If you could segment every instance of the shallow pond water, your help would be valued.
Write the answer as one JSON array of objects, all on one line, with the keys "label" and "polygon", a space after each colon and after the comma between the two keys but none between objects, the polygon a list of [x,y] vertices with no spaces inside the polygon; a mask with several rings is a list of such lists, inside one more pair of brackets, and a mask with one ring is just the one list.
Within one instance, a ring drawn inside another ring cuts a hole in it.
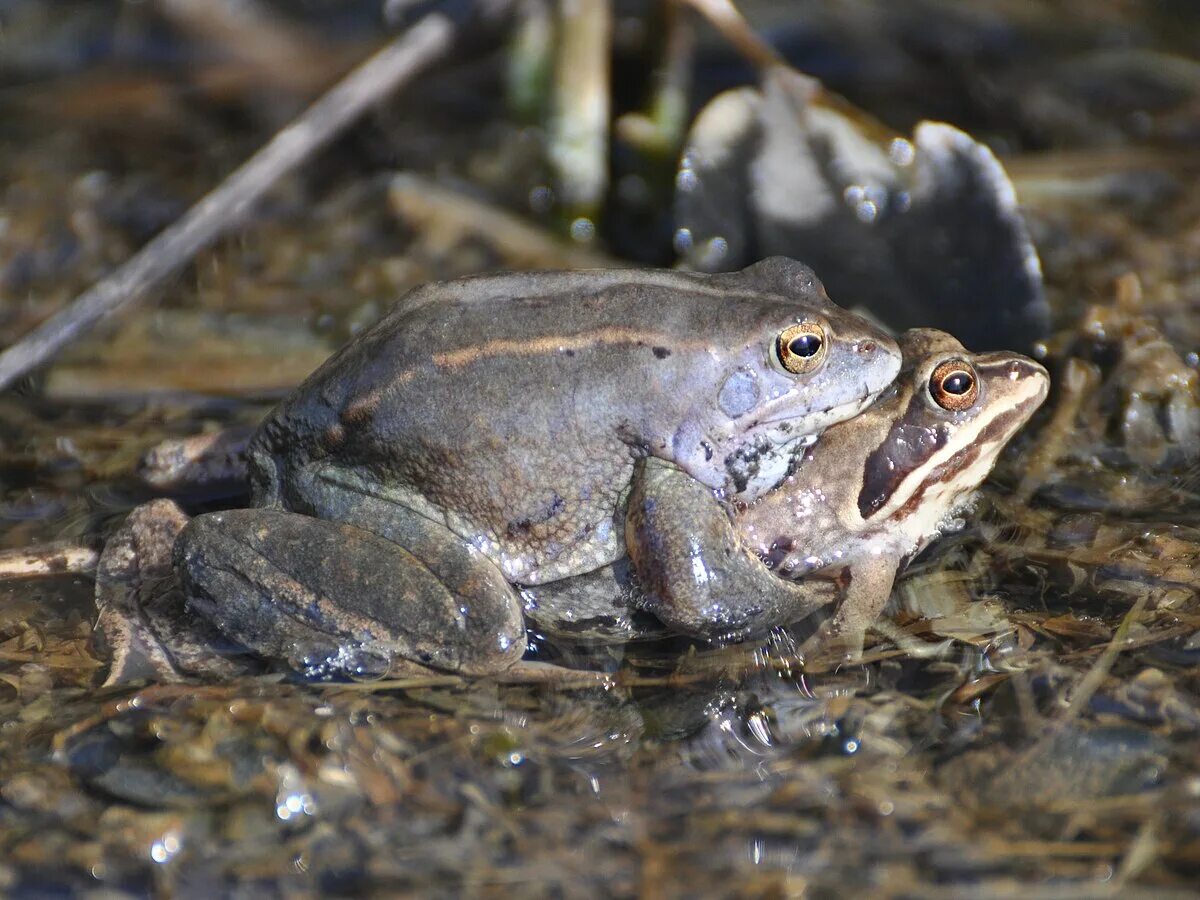
[{"label": "shallow pond water", "polygon": [[[96,612],[89,576],[74,574],[0,580],[0,894],[15,896],[417,895],[710,896],[1193,896],[1200,867],[1200,516],[1197,360],[1200,344],[1200,15],[1184,3],[924,3],[748,4],[747,13],[796,65],[903,132],[921,117],[945,117],[995,148],[1012,177],[1044,269],[1056,331],[1040,348],[1056,384],[1046,408],[1003,457],[967,526],[912,564],[859,664],[837,667],[797,656],[798,636],[782,630],[760,644],[715,648],[670,641],[613,648],[558,644],[531,633],[531,656],[616,673],[608,688],[523,686],[441,677],[305,684],[276,673],[224,682],[98,687],[106,664],[90,643]],[[138,474],[141,454],[164,439],[253,423],[345,339],[380,316],[401,291],[430,279],[563,257],[560,214],[544,208],[546,170],[538,129],[514,125],[504,110],[497,48],[486,44],[446,65],[378,111],[276,189],[248,225],[205,252],[146,303],[126,311],[0,399],[0,551],[65,544],[96,549],[135,504],[161,494]],[[312,56],[304,78],[261,62],[181,4],[21,1],[0,9],[0,135],[0,344],[8,344],[130,254],[241,161],[333,78],[379,43],[388,25],[378,3],[262,4]],[[610,252],[660,263],[670,258],[670,225],[646,213],[663,165],[613,155],[618,187],[600,226]],[[538,239],[519,248],[441,208],[417,215],[397,201],[396,170],[428,177],[538,225]],[[616,31],[618,111],[635,105],[655,21],[622,9]],[[700,36],[693,103],[754,74],[715,38]],[[237,482],[167,492],[195,512],[242,502]]]}]

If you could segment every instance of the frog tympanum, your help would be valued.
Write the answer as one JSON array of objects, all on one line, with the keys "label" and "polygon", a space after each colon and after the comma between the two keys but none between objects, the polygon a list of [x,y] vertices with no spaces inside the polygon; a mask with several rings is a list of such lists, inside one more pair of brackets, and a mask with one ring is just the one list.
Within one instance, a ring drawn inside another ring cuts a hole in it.
[{"label": "frog tympanum", "polygon": [[[261,425],[248,450],[255,508],[202,515],[188,523],[175,543],[175,563],[190,609],[246,648],[312,674],[377,672],[399,659],[472,675],[503,671],[521,658],[527,642],[519,586],[540,585],[594,571],[627,556],[626,505],[647,460],[659,460],[705,495],[712,514],[725,517],[722,501],[752,502],[780,481],[821,430],[860,412],[895,379],[901,361],[896,343],[880,330],[832,304],[808,267],[777,257],[727,276],[639,270],[485,276],[426,286],[403,298],[393,312],[330,359]],[[668,571],[678,565],[655,557],[676,545],[659,542],[637,552]],[[703,633],[704,611],[695,611],[691,632]],[[730,622],[713,620],[712,634],[730,632]]]}]

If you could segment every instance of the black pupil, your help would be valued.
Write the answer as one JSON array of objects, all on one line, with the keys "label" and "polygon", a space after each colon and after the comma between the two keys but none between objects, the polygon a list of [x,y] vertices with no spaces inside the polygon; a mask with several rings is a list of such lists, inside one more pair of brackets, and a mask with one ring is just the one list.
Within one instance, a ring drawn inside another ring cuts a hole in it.
[{"label": "black pupil", "polygon": [[955,372],[943,379],[942,386],[943,390],[947,393],[957,395],[962,395],[969,392],[972,385],[972,378],[968,373],[962,372]]},{"label": "black pupil", "polygon": [[791,354],[804,358],[808,358],[813,356],[819,352],[822,343],[821,338],[814,334],[808,333],[804,333],[791,339],[788,343],[788,349]]}]

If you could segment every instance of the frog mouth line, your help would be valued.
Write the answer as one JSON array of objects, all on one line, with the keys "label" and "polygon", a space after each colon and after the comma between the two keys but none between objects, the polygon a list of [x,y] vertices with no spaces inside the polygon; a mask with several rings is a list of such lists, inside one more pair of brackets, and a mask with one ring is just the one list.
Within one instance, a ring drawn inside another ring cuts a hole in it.
[{"label": "frog mouth line", "polygon": [[794,421],[798,419],[812,417],[826,419],[836,422],[852,418],[865,410],[877,400],[879,396],[865,395],[866,396],[818,411],[799,414],[791,414],[760,420],[758,426],[779,424]]}]

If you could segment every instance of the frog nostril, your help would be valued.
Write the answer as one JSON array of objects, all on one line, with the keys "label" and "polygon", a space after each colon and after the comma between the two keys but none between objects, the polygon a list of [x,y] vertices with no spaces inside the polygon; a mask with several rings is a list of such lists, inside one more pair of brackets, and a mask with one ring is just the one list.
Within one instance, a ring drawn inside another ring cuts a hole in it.
[{"label": "frog nostril", "polygon": [[873,353],[878,349],[878,345],[873,341],[868,340],[862,342],[857,346],[860,353],[868,354]]}]

